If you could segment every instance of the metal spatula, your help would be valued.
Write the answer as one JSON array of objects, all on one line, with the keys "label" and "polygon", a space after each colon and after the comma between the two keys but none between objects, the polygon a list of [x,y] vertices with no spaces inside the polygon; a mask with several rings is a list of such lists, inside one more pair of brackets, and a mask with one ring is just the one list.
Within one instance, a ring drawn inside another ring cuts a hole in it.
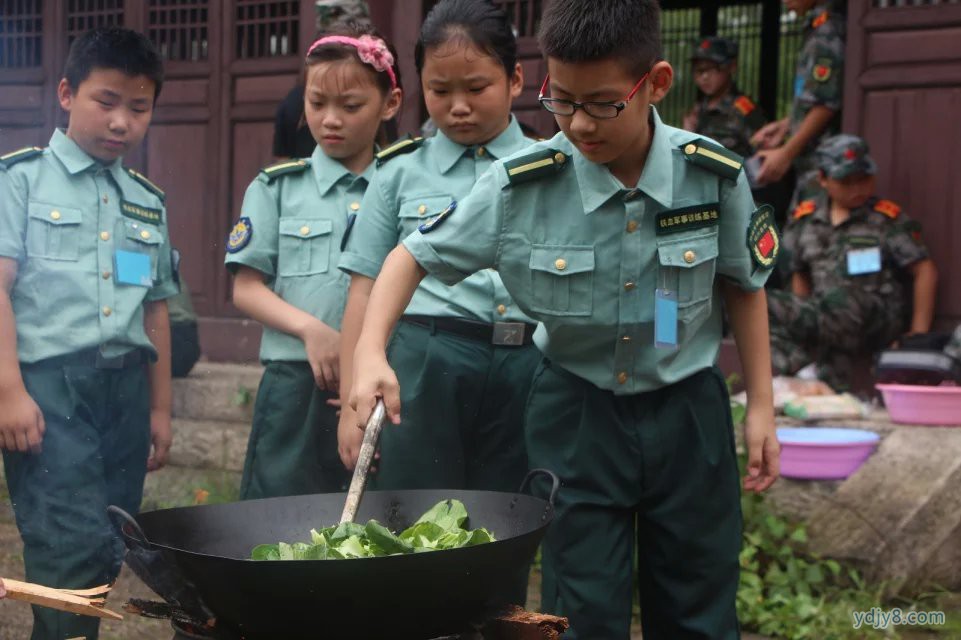
[{"label": "metal spatula", "polygon": [[366,485],[369,471],[386,418],[386,408],[382,400],[378,400],[373,412],[367,423],[363,441],[348,492],[340,523],[352,522],[356,516]]}]

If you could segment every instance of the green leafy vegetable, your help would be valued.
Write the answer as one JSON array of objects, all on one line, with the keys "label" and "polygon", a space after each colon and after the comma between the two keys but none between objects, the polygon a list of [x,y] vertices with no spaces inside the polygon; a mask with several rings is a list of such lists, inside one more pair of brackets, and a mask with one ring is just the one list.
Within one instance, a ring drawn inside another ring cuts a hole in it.
[{"label": "green leafy vegetable", "polygon": [[347,523],[310,531],[310,542],[267,544],[258,545],[251,551],[252,560],[315,560],[376,557],[452,549],[488,543],[496,540],[491,532],[483,528],[471,530],[467,529],[469,518],[465,505],[457,500],[447,500],[439,503],[425,513],[410,527],[399,534],[395,534],[374,519],[365,524]]}]

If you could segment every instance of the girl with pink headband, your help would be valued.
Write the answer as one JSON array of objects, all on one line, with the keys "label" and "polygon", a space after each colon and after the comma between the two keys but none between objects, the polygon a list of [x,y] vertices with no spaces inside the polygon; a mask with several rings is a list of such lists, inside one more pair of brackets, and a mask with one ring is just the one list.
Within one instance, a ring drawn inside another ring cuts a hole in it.
[{"label": "girl with pink headband", "polygon": [[346,31],[325,35],[312,44],[305,59],[305,119],[317,146],[309,158],[295,159],[262,169],[247,189],[237,222],[227,240],[226,267],[234,274],[233,301],[241,311],[264,326],[260,356],[265,368],[255,401],[253,422],[242,479],[241,499],[343,491],[350,478],[338,455],[337,444],[340,329],[347,291],[348,277],[336,269],[343,241],[347,238],[374,170],[375,141],[383,124],[395,116],[402,99],[393,52],[382,38],[351,26]]}]

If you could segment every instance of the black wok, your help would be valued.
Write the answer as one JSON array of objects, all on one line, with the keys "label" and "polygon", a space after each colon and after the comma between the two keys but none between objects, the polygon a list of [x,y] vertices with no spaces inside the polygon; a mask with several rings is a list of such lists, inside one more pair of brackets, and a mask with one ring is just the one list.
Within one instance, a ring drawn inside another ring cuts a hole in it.
[{"label": "black wok", "polygon": [[258,544],[309,540],[309,530],[337,523],[346,494],[320,494],[161,510],[143,513],[119,527],[129,551],[127,561],[141,578],[164,598],[203,620],[210,613],[216,618],[215,628],[223,638],[267,639],[332,638],[408,638],[420,640],[460,632],[490,608],[509,581],[529,564],[553,516],[553,500],[560,482],[551,472],[535,470],[523,481],[521,493],[537,473],[550,477],[549,501],[528,495],[477,491],[420,490],[416,491],[373,491],[365,494],[356,521],[376,519],[392,530],[403,530],[440,500],[459,499],[466,505],[472,528],[487,527],[498,541],[468,548],[387,557],[312,561],[248,561],[251,549]]}]

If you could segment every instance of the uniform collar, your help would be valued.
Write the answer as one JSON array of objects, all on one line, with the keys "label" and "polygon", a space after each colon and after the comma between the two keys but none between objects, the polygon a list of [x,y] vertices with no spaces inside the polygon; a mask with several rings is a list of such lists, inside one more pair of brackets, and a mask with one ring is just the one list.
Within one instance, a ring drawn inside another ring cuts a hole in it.
[{"label": "uniform collar", "polygon": [[[662,122],[656,109],[651,105],[650,112],[650,122],[653,129],[653,136],[650,148],[637,188],[663,206],[671,207],[673,203],[673,150],[667,128]],[[574,150],[574,162],[582,195],[582,200],[586,213],[593,213],[615,195],[627,191],[606,167],[588,160],[569,143]]]},{"label": "uniform collar", "polygon": [[311,155],[311,169],[321,195],[325,196],[337,183],[346,178],[354,179],[362,178],[369,183],[373,175],[376,163],[372,161],[364,171],[358,175],[352,174],[343,164],[327,156],[318,144]]},{"label": "uniform collar", "polygon": [[124,173],[121,158],[107,165],[105,165],[89,155],[81,148],[60,129],[55,129],[49,144],[50,149],[71,175],[75,175],[93,167],[99,168],[103,167],[109,171],[118,184],[122,184],[121,180]]},{"label": "uniform collar", "polygon": [[[473,151],[473,147],[467,147],[451,140],[439,129],[432,139],[431,145],[438,169],[443,175],[449,172],[465,154]],[[511,115],[508,127],[487,144],[481,145],[490,155],[493,160],[510,155],[523,145],[526,139],[515,117]]]}]

